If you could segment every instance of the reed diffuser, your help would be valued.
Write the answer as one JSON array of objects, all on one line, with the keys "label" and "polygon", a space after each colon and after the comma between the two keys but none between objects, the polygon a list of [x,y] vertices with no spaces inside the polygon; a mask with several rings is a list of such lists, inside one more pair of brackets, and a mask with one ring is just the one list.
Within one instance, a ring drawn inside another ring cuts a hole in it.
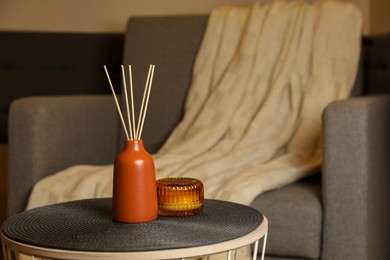
[{"label": "reed diffuser", "polygon": [[129,82],[130,102],[128,96],[126,75],[124,66],[122,64],[122,76],[127,115],[127,124],[126,124],[106,66],[104,67],[113,95],[126,138],[123,151],[119,153],[115,160],[114,167],[112,210],[112,217],[114,221],[129,223],[136,223],[152,221],[158,217],[158,209],[155,172],[153,157],[145,150],[141,137],[149,100],[153,78],[155,65],[150,65],[148,74],[145,85],[141,107],[139,111],[138,120],[136,120],[134,105],[134,98],[131,66],[128,67]]}]

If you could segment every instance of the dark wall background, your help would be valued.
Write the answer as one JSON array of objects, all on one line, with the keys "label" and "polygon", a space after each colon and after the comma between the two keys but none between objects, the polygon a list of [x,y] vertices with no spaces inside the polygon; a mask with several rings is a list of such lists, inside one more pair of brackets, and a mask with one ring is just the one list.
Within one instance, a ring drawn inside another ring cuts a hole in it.
[{"label": "dark wall background", "polygon": [[116,90],[120,88],[120,66],[122,62],[124,34],[118,34],[59,33],[33,32],[22,32],[0,31],[0,143],[7,143],[7,124],[9,107],[12,101],[18,98],[29,96],[56,95],[99,94],[111,93],[107,79],[102,66],[107,64]]}]

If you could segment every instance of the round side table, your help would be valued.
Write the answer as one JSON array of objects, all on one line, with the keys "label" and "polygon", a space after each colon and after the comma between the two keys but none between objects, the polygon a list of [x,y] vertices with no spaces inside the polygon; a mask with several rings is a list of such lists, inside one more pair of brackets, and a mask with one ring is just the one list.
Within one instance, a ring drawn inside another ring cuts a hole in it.
[{"label": "round side table", "polygon": [[16,215],[6,220],[2,226],[1,237],[4,256],[5,260],[18,259],[20,254],[26,255],[33,259],[38,256],[47,259],[111,259],[115,260],[130,259],[183,259],[191,257],[206,256],[223,252],[227,252],[227,259],[231,259],[233,253],[239,248],[247,245],[254,244],[253,260],[257,258],[259,240],[263,238],[263,242],[261,259],[264,259],[268,226],[268,220],[259,211],[247,206],[230,202],[215,200],[205,200],[204,209],[200,214],[188,217],[167,217],[159,216],[156,220],[145,223],[131,224],[114,222],[111,218],[111,198],[74,201],[36,208]]}]

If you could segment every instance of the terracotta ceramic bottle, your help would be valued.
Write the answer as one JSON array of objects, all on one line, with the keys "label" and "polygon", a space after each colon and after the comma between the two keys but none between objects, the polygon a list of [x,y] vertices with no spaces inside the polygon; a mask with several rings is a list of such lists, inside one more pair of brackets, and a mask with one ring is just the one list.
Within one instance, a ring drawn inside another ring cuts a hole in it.
[{"label": "terracotta ceramic bottle", "polygon": [[142,140],[126,140],[124,149],[117,157],[115,161],[114,168],[113,197],[112,212],[112,216],[115,221],[131,223],[147,222],[156,219],[158,214],[158,210],[155,171],[153,159],[149,153],[144,148]]}]

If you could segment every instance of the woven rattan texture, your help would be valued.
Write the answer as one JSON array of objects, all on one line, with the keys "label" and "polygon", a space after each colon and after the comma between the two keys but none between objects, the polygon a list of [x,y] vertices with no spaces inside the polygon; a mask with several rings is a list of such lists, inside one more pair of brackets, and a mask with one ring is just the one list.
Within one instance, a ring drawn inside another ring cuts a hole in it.
[{"label": "woven rattan texture", "polygon": [[112,221],[111,216],[111,199],[92,199],[69,202],[33,209],[14,216],[5,221],[2,226],[2,230],[6,236],[16,241],[28,244],[50,248],[84,251],[115,252],[128,252],[183,248],[193,247],[217,243],[237,238],[249,233],[259,226],[263,220],[261,213],[251,207],[229,202],[214,200],[205,200],[204,210],[199,214],[189,217],[165,217],[159,216],[157,220],[145,223],[135,224],[125,224]]}]

